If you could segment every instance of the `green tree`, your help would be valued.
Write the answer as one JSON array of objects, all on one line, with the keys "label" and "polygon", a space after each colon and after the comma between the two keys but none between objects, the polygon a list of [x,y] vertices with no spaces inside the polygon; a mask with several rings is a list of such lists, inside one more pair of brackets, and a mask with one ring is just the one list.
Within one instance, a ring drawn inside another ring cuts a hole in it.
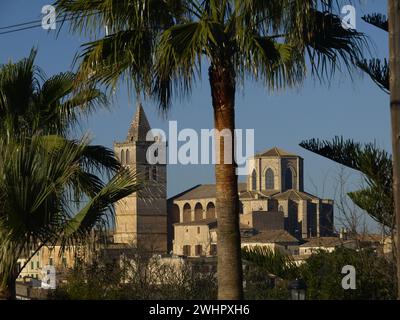
[{"label": "green tree", "polygon": [[[395,299],[396,295],[395,283],[392,276],[395,267],[393,263],[383,257],[377,256],[372,250],[366,250],[356,251],[351,249],[339,248],[330,253],[323,250],[310,256],[304,264],[300,268],[300,272],[307,285],[307,299],[318,300],[380,300]],[[342,280],[345,276],[342,272],[342,268],[347,265],[354,266],[356,273],[356,289],[344,290],[342,286]]]},{"label": "green tree", "polygon": [[[389,33],[389,64],[386,58],[383,62],[378,59],[373,59],[368,63],[365,61],[360,63],[360,67],[369,74],[372,79],[381,89],[390,94],[391,133],[392,137],[393,160],[393,187],[392,192],[394,196],[394,204],[396,225],[396,229],[400,230],[400,160],[399,156],[400,150],[400,79],[400,63],[399,59],[400,53],[400,36],[399,32],[400,16],[400,5],[398,0],[388,0],[388,8],[389,20],[382,14],[374,14],[363,17],[365,21]],[[400,248],[398,245],[396,249],[397,263],[398,295],[400,300]],[[397,244],[400,240],[400,236],[397,231]]]},{"label": "green tree", "polygon": [[278,250],[273,250],[267,247],[255,246],[257,247],[250,248],[246,247],[242,249],[242,256],[244,261],[251,264],[256,265],[261,268],[265,271],[269,273],[277,276],[284,279],[293,280],[298,276],[298,269],[296,264],[293,260],[291,256]]},{"label": "green tree", "polygon": [[267,247],[256,246],[250,248],[246,247],[242,249],[242,256],[245,267],[244,278],[246,283],[245,294],[245,299],[276,300],[286,300],[290,294],[288,287],[289,283],[299,276],[299,269],[291,256],[278,250],[273,250]]},{"label": "green tree", "polygon": [[377,222],[393,230],[395,221],[393,196],[392,187],[392,160],[390,155],[385,151],[380,149],[373,143],[361,144],[349,139],[346,140],[341,137],[335,137],[332,141],[315,139],[306,140],[301,142],[300,146],[308,150],[338,163],[347,167],[358,171],[363,174],[366,186],[359,190],[347,193],[348,195],[355,204],[365,211]]},{"label": "green tree", "polygon": [[[97,90],[72,93],[72,84],[75,78],[70,74],[62,74],[41,82],[38,68],[34,66],[35,51],[29,57],[17,63],[10,63],[0,66],[0,299],[15,299],[15,281],[18,276],[17,261],[23,255],[29,260],[41,247],[61,243],[62,247],[80,243],[92,232],[93,228],[102,231],[109,226],[113,203],[135,191],[140,187],[140,183],[133,174],[121,168],[112,151],[100,146],[89,146],[87,139],[75,141],[56,134],[66,130],[69,121],[77,116],[77,108],[93,105],[101,95]],[[109,175],[107,181],[103,181],[99,174]]]},{"label": "green tree", "polygon": [[[313,74],[320,78],[329,77],[342,62],[348,68],[361,58],[361,49],[364,43],[363,35],[354,30],[345,30],[341,25],[341,19],[332,13],[334,5],[332,1],[298,0],[204,0],[104,0],[96,1],[74,0],[57,0],[57,11],[72,20],[72,30],[79,33],[84,31],[97,37],[94,41],[86,44],[81,54],[80,81],[99,81],[113,88],[121,78],[133,84],[136,90],[156,99],[164,111],[170,107],[172,98],[189,94],[195,81],[201,77],[202,66],[207,65],[214,115],[214,127],[220,132],[229,132],[232,139],[218,139],[216,146],[219,152],[215,169],[216,185],[216,209],[218,216],[218,281],[219,299],[238,299],[242,297],[242,270],[240,253],[239,215],[236,165],[234,161],[233,134],[235,126],[235,95],[237,83],[249,78],[262,81],[267,88],[276,89],[298,85],[305,78],[308,60]],[[102,36],[105,25],[109,35]]]},{"label": "green tree", "polygon": [[[351,141],[346,141],[347,147],[337,139],[328,146],[326,141],[324,147],[316,141],[302,142],[306,148],[347,166],[348,166],[350,157],[344,154],[351,149],[352,155],[358,157],[353,162],[365,163],[361,171],[367,176],[367,182],[372,183],[368,188],[349,194],[353,201],[359,206],[368,212],[373,218],[391,229],[392,243],[400,243],[400,234],[397,232],[397,240],[394,242],[394,229],[400,230],[400,177],[400,160],[398,156],[400,149],[400,118],[399,105],[400,85],[399,74],[400,63],[398,59],[400,48],[398,31],[399,17],[399,2],[390,0],[389,7],[390,23],[386,16],[376,13],[364,16],[362,20],[384,31],[389,32],[390,44],[390,61],[378,59],[362,60],[357,63],[360,69],[367,73],[380,89],[391,95],[391,128],[393,157],[389,158],[385,152],[379,150],[371,144],[365,146],[365,156],[377,155],[377,160],[370,158],[365,161],[360,153],[360,145]],[[398,289],[398,296],[400,299],[400,246],[396,246]],[[373,165],[374,160],[376,164],[385,162],[381,171],[379,167]],[[356,166],[349,165],[354,169],[359,170]],[[394,71],[390,77],[391,67]]]}]

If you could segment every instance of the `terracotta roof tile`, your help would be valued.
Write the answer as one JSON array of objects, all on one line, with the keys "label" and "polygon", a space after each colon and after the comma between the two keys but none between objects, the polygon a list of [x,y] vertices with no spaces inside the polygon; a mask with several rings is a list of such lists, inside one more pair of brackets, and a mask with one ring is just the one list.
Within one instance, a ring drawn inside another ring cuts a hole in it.
[{"label": "terracotta roof tile", "polygon": [[262,243],[277,243],[290,242],[294,242],[298,243],[299,241],[295,237],[291,235],[285,230],[271,230],[267,231],[263,231],[258,233],[253,236],[244,238],[242,238],[242,242],[245,243],[259,242]]},{"label": "terracotta roof tile", "polygon": [[299,157],[298,155],[291,153],[279,148],[275,147],[272,147],[274,148],[269,149],[255,155],[257,157]]},{"label": "terracotta roof tile", "polygon": [[[203,199],[211,198],[215,198],[216,196],[216,188],[215,184],[202,184],[204,185],[199,185],[195,187],[181,193],[176,196],[171,198],[172,199],[177,201],[182,200]],[[239,192],[246,190],[248,184],[244,183],[239,183],[238,186]]]}]

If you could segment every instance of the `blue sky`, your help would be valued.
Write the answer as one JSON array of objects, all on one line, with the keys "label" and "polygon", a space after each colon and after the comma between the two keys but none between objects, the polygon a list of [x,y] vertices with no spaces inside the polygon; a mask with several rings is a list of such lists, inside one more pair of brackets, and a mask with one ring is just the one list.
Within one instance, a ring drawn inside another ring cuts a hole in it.
[{"label": "blue sky", "polygon": [[[307,80],[301,88],[279,92],[268,92],[261,83],[247,82],[243,90],[238,90],[236,101],[236,127],[244,129],[255,128],[255,150],[259,151],[275,146],[297,153],[305,159],[305,187],[307,191],[325,197],[334,197],[335,181],[338,165],[298,147],[300,140],[316,137],[330,139],[337,134],[363,142],[375,142],[381,147],[390,151],[389,97],[375,86],[368,77],[356,73],[351,81],[347,73],[336,74],[330,85],[323,85],[311,79]],[[10,60],[16,61],[28,55],[30,50],[34,46],[38,48],[37,64],[50,76],[59,72],[70,70],[73,58],[79,47],[86,39],[82,36],[69,34],[65,27],[56,38],[56,31],[48,32],[40,28],[8,34],[0,34],[0,64]],[[191,96],[185,101],[175,100],[173,106],[166,119],[160,116],[156,104],[150,101],[144,101],[144,107],[152,127],[167,130],[169,120],[178,120],[178,128],[192,128],[196,130],[213,127],[213,119],[208,79],[205,75],[194,89]],[[101,111],[92,116],[83,126],[85,132],[90,132],[94,143],[112,147],[113,141],[121,141],[125,139],[128,127],[135,110],[136,99],[128,95],[125,84],[116,92],[116,100],[110,111]],[[214,182],[213,165],[170,165],[168,169],[168,195],[171,196],[196,184]],[[0,5],[0,27],[40,19],[42,5],[51,4],[51,0],[1,0]],[[388,41],[386,33],[365,23],[360,19],[363,14],[375,12],[387,13],[386,0],[365,0],[356,3],[357,17],[357,29],[367,34],[375,45],[374,52],[377,57],[386,57]],[[359,187],[359,175],[353,174],[348,189]]]}]

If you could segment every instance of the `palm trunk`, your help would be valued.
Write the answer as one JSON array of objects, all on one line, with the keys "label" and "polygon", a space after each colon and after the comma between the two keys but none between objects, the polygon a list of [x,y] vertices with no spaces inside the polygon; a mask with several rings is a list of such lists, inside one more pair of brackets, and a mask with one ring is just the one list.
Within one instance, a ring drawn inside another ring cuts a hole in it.
[{"label": "palm trunk", "polygon": [[[237,300],[243,298],[242,280],[242,269],[240,243],[239,216],[239,204],[236,165],[234,157],[234,142],[235,116],[234,112],[235,94],[235,77],[233,68],[216,67],[212,65],[209,70],[209,81],[210,81],[216,133],[216,157],[217,163],[215,167],[216,187],[216,210],[218,222],[217,237],[218,235],[218,299],[222,300],[231,299]],[[219,135],[223,130],[227,130],[231,133],[232,141],[231,145],[225,148],[225,140]],[[225,150],[230,153],[230,163],[225,163]]]},{"label": "palm trunk", "polygon": [[390,89],[391,95],[390,108],[391,114],[392,136],[393,160],[393,188],[395,205],[396,227],[396,249],[397,271],[397,284],[398,298],[400,301],[400,228],[400,0],[389,0],[388,9],[389,7],[389,42],[390,64]]}]

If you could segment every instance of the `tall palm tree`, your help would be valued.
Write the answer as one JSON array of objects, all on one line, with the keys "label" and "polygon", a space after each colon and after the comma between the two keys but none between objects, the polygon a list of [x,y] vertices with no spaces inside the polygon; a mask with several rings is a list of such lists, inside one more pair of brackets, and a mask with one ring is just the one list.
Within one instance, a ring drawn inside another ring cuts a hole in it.
[{"label": "tall palm tree", "polygon": [[392,135],[393,165],[393,188],[395,205],[397,234],[397,268],[398,290],[398,298],[400,301],[400,0],[389,0],[388,4],[389,30],[389,63],[391,72],[390,75],[390,109],[391,113]]},{"label": "tall palm tree", "polygon": [[[104,231],[112,218],[113,203],[138,190],[140,183],[133,174],[122,169],[112,151],[100,146],[89,146],[86,138],[78,141],[71,140],[57,133],[65,131],[73,119],[78,117],[77,109],[92,105],[101,97],[100,92],[95,90],[72,93],[72,84],[75,78],[70,74],[61,74],[41,83],[38,70],[34,65],[35,51],[29,57],[17,63],[9,63],[0,67],[0,299],[15,299],[15,281],[18,276],[17,263],[19,257],[25,256],[28,262],[43,246],[50,246],[58,242],[64,248],[70,245],[79,243],[89,235],[94,228]],[[101,174],[105,174],[107,180],[103,181]]]},{"label": "tall palm tree", "polygon": [[[237,178],[233,152],[235,120],[235,95],[237,83],[249,78],[263,81],[267,88],[276,89],[300,84],[306,74],[307,60],[313,74],[321,78],[328,76],[342,63],[349,68],[361,55],[361,48],[364,42],[363,36],[354,30],[342,29],[340,18],[332,14],[333,1],[299,0],[103,0],[94,1],[74,0],[56,0],[57,11],[72,21],[71,30],[95,35],[96,39],[84,46],[79,73],[80,81],[88,82],[99,81],[113,88],[121,78],[133,84],[136,90],[155,98],[163,110],[170,108],[172,97],[189,95],[193,84],[201,75],[202,67],[207,66],[214,114],[215,130],[231,133],[232,143],[228,143],[222,139],[218,140],[216,147],[220,151],[215,169],[216,185],[216,207],[218,218],[218,295],[220,299],[242,299],[242,268],[241,264]],[[104,36],[102,31],[107,24],[108,35]]]}]

